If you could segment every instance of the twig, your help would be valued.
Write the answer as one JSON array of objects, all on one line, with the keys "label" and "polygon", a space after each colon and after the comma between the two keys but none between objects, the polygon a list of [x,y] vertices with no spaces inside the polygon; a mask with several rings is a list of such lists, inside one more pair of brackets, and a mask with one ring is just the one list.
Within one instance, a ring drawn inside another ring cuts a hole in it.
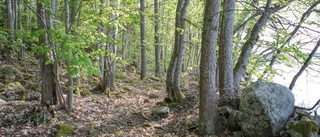
[{"label": "twig", "polygon": [[320,98],[315,104],[313,107],[309,108],[302,107],[296,106],[295,105],[294,110],[299,109],[303,109],[308,111],[313,110],[318,104],[319,106],[320,100]]}]

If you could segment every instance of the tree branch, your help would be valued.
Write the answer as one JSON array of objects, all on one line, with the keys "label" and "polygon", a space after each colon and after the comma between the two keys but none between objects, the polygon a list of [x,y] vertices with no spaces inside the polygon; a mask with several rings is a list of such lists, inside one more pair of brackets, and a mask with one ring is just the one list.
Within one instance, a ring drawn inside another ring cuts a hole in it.
[{"label": "tree branch", "polygon": [[289,89],[292,90],[295,85],[296,82],[299,77],[306,68],[307,68],[311,61],[314,55],[318,49],[320,45],[320,39],[317,43],[317,44],[309,55],[307,59],[304,63],[300,70],[299,71],[294,77],[292,80],[291,85],[290,83]]}]

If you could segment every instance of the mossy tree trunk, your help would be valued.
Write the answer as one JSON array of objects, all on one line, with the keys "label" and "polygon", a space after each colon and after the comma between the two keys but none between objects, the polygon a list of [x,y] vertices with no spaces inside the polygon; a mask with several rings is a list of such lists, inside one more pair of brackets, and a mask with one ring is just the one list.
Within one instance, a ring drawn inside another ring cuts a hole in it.
[{"label": "mossy tree trunk", "polygon": [[182,68],[183,56],[185,52],[185,46],[186,34],[185,27],[186,29],[185,17],[186,19],[187,8],[190,2],[190,0],[179,0],[178,3],[176,11],[175,34],[174,48],[172,53],[171,58],[167,72],[166,91],[167,89],[168,98],[173,102],[179,102],[185,98],[185,96],[182,92],[180,88],[180,75]]}]

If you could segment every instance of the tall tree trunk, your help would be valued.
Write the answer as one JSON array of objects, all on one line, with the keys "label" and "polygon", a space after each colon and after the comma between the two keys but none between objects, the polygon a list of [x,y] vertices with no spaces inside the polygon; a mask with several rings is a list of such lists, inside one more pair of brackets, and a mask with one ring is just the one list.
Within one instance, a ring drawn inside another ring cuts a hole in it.
[{"label": "tall tree trunk", "polygon": [[140,21],[141,19],[140,24],[140,36],[141,52],[141,67],[140,78],[143,79],[146,77],[146,49],[145,32],[145,17],[144,13],[145,14],[144,10],[145,6],[145,0],[140,0]]},{"label": "tall tree trunk", "polygon": [[181,73],[183,57],[185,50],[186,31],[185,30],[186,26],[185,21],[186,16],[187,8],[189,4],[190,0],[179,0],[178,3],[176,11],[175,30],[175,35],[174,48],[171,57],[168,70],[167,69],[166,84],[166,88],[168,96],[169,99],[173,102],[179,102],[186,97],[184,95],[181,91],[180,86],[180,73]]},{"label": "tall tree trunk", "polygon": [[7,10],[8,22],[8,26],[10,38],[10,41],[14,41],[15,37],[14,36],[14,18],[15,20],[13,9],[13,4],[12,0],[8,0],[7,3]]},{"label": "tall tree trunk", "polygon": [[[46,54],[42,54],[41,56],[40,54],[40,62],[42,81],[41,101],[42,104],[51,105],[56,105],[57,103],[56,83],[55,79],[54,68],[54,64],[52,63],[47,64],[46,62],[50,59],[49,58]],[[38,15],[37,17],[38,23],[38,27],[39,29],[43,29],[45,30],[49,28],[50,24],[48,24],[49,22],[45,11],[45,7],[42,2],[39,2],[39,0],[37,2],[37,11]],[[46,45],[48,37],[46,33],[39,36],[39,45],[47,46],[49,46],[50,45]]]},{"label": "tall tree trunk", "polygon": [[[97,49],[104,48],[106,49],[100,57],[100,61],[101,65],[100,68],[101,74],[101,78],[99,87],[101,91],[101,92],[105,92],[106,88],[107,74],[106,65],[106,61],[107,43],[103,42],[102,42],[97,45]],[[104,8],[109,5],[109,1],[107,0],[100,0],[102,7],[103,8],[100,8],[100,15],[101,17],[104,11]],[[101,21],[98,27],[97,28],[98,33],[101,34],[105,34],[105,27],[104,22]],[[101,39],[103,39],[103,36],[101,36]]]},{"label": "tall tree trunk", "polygon": [[294,77],[292,80],[291,85],[290,83],[289,89],[292,90],[295,85],[296,82],[299,77],[308,66],[310,63],[313,57],[317,51],[320,45],[320,39],[317,43],[317,44],[309,55],[308,57],[299,71]]},{"label": "tall tree trunk", "polygon": [[[123,30],[122,35],[122,55],[121,53],[122,57],[122,61],[126,62],[124,61],[126,61],[126,57],[127,45],[127,40],[128,38],[126,37],[130,36],[126,33],[128,33],[128,28],[127,30]],[[126,67],[126,63],[123,63],[122,68],[124,71]]]},{"label": "tall tree trunk", "polygon": [[200,95],[199,118],[200,118],[199,125],[199,132],[200,136],[215,134],[217,134],[218,128],[218,121],[217,104],[216,83],[215,85],[216,77],[216,50],[217,40],[219,28],[219,20],[220,0],[205,0],[205,7],[203,23],[204,23],[203,27],[202,36],[201,52],[200,67],[200,79],[199,83],[200,87]]},{"label": "tall tree trunk", "polygon": [[[115,90],[115,82],[116,62],[113,57],[117,56],[116,55],[116,44],[115,42],[117,38],[118,34],[118,23],[116,20],[113,26],[109,27],[108,28],[108,37],[111,38],[112,38],[112,42],[108,43],[107,44],[106,50],[110,56],[107,56],[106,59],[106,64],[105,62],[106,68],[105,68],[106,73],[105,78],[106,76],[106,88],[108,88],[108,91],[113,91]],[[118,0],[111,4],[115,6],[114,8],[117,9],[120,3],[120,0]],[[116,19],[118,15],[117,14],[113,14],[111,20],[115,20]],[[109,92],[108,93],[109,96]]]},{"label": "tall tree trunk", "polygon": [[160,46],[159,29],[159,7],[158,0],[154,0],[154,4],[155,20],[155,29],[154,27],[155,31],[155,67],[156,65],[155,73],[155,77],[159,77],[161,76],[160,67]]},{"label": "tall tree trunk", "polygon": [[218,68],[219,70],[219,88],[218,88],[220,95],[220,99],[222,99],[229,100],[234,98],[233,79],[233,59],[232,54],[233,48],[233,44],[232,40],[233,36],[234,16],[235,4],[235,0],[228,0],[223,2],[223,8],[221,25],[220,32],[219,54],[218,62],[219,66]]},{"label": "tall tree trunk", "polygon": [[[66,111],[70,112],[72,111],[73,103],[73,93],[74,87],[73,76],[69,74],[68,75],[68,89],[67,100],[66,98],[67,102],[67,103],[68,110]],[[64,0],[65,8],[65,32],[68,36],[69,33],[70,25],[70,15],[69,0]],[[69,65],[69,63],[66,64]],[[67,71],[70,72],[70,70]]]}]

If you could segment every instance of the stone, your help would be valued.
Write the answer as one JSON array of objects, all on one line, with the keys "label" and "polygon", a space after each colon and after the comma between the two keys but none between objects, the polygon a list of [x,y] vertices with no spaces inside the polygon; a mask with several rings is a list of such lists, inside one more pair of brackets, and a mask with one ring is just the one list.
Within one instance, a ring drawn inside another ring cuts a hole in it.
[{"label": "stone", "polygon": [[0,95],[0,99],[2,99],[4,101],[8,101],[8,98],[5,96],[1,94]]},{"label": "stone", "polygon": [[304,117],[300,118],[302,119],[298,121],[290,121],[288,122],[286,128],[287,126],[288,133],[289,133],[291,137],[318,137],[319,126],[318,125],[316,122],[304,116]]},{"label": "stone", "polygon": [[243,135],[242,131],[237,131],[233,133],[233,137],[243,137]]},{"label": "stone", "polygon": [[170,108],[166,106],[157,106],[156,108],[152,110],[152,116],[156,118],[165,118],[169,116]]},{"label": "stone", "polygon": [[0,100],[0,105],[5,104],[6,104],[6,101],[5,101],[1,99]]},{"label": "stone", "polygon": [[231,113],[232,109],[229,107],[227,106],[223,106],[218,108],[219,115],[224,116],[226,118],[228,118],[230,113]]},{"label": "stone", "polygon": [[241,130],[239,124],[239,113],[241,113],[237,110],[233,110],[233,112],[232,110],[227,120],[228,129],[232,131],[237,131]]},{"label": "stone", "polygon": [[150,93],[149,98],[154,99],[159,98],[159,96],[155,94],[151,94]]},{"label": "stone", "polygon": [[286,124],[290,116],[293,112],[295,99],[293,94],[290,89],[282,85],[270,82],[258,81],[251,84],[242,91],[239,112],[240,110],[239,117],[240,125],[245,137],[264,137],[275,136],[280,133],[282,129]]}]

